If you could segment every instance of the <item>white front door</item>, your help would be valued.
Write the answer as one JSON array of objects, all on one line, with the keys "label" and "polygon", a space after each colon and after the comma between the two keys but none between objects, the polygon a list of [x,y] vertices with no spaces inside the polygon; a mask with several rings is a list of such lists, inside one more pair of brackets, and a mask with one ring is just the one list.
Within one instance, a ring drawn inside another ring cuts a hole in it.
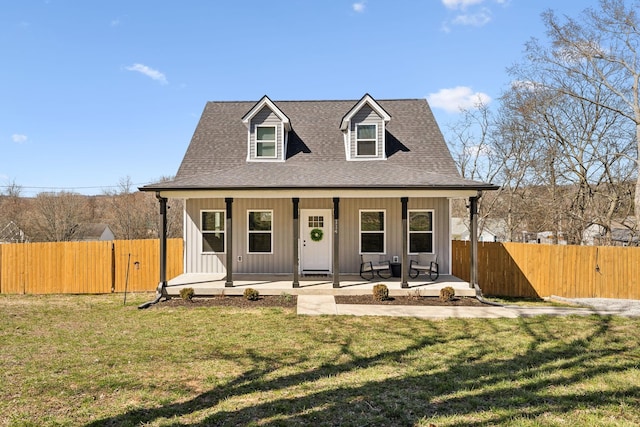
[{"label": "white front door", "polygon": [[300,219],[301,266],[302,272],[331,272],[332,236],[332,211],[329,209],[316,209],[312,210],[302,209]]}]

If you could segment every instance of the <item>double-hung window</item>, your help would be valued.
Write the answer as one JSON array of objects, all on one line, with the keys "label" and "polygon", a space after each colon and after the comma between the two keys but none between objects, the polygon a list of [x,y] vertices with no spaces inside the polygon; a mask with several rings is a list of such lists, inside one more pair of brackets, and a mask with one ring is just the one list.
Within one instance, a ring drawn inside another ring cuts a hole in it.
[{"label": "double-hung window", "polygon": [[408,239],[409,246],[408,251],[410,254],[425,253],[433,253],[433,210],[409,210]]},{"label": "double-hung window", "polygon": [[386,252],[385,241],[385,210],[360,210],[360,253],[368,253],[381,254]]},{"label": "double-hung window", "polygon": [[256,158],[276,158],[277,155],[276,150],[276,126],[256,126]]},{"label": "double-hung window", "polygon": [[273,239],[273,211],[269,210],[256,210],[254,211],[248,211],[248,253],[272,253]]},{"label": "double-hung window", "polygon": [[201,212],[202,248],[202,253],[224,253],[226,249],[225,242],[225,211],[221,210],[207,210]]},{"label": "double-hung window", "polygon": [[377,156],[377,124],[358,124],[356,127],[356,156]]}]

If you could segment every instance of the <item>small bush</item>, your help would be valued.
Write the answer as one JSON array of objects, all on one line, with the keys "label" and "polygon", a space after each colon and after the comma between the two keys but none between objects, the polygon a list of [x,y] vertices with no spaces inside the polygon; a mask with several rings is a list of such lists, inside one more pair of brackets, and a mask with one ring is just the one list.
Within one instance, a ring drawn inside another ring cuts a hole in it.
[{"label": "small bush", "polygon": [[280,295],[280,297],[284,302],[288,303],[292,301],[293,300],[293,296],[290,294],[286,292],[282,292]]},{"label": "small bush", "polygon": [[193,288],[182,288],[179,293],[181,298],[186,301],[191,301],[195,293]]},{"label": "small bush", "polygon": [[256,290],[252,288],[247,288],[244,292],[244,298],[251,301],[255,301],[259,299],[259,291]]},{"label": "small bush", "polygon": [[422,296],[419,289],[414,289],[416,290],[409,291],[408,294],[409,298],[413,300],[418,300],[422,298]]},{"label": "small bush", "polygon": [[450,301],[453,300],[453,299],[455,295],[455,291],[452,287],[448,286],[443,288],[440,291],[439,299],[444,302]]},{"label": "small bush", "polygon": [[376,284],[373,288],[373,296],[374,300],[379,301],[383,301],[389,299],[389,294],[388,287],[384,284]]}]

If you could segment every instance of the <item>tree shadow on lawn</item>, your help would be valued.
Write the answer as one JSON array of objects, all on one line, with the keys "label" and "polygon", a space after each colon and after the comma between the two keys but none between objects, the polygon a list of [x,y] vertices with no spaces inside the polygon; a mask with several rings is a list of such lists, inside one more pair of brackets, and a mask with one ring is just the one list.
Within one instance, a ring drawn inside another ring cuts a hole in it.
[{"label": "tree shadow on lawn", "polygon": [[[453,334],[445,338],[424,337],[427,321],[411,337],[414,343],[400,349],[362,358],[352,353],[348,339],[341,346],[342,354],[352,358],[349,362],[322,365],[313,370],[275,378],[269,378],[283,363],[256,354],[248,355],[257,366],[268,366],[246,372],[227,384],[205,392],[190,400],[159,407],[138,409],[113,417],[93,422],[88,426],[121,425],[140,425],[164,418],[163,423],[176,426],[245,425],[414,425],[434,417],[459,416],[454,425],[479,425],[507,423],[516,418],[531,419],[549,414],[557,420],[565,414],[581,408],[590,410],[609,405],[618,406],[626,400],[630,409],[639,404],[640,389],[637,384],[629,384],[625,390],[604,391],[594,387],[571,387],[599,375],[624,371],[638,366],[633,360],[621,364],[615,357],[623,343],[616,342],[593,350],[588,343],[595,339],[607,339],[611,318],[594,316],[594,328],[587,338],[575,338],[565,343],[544,326],[546,317],[519,320],[519,328],[530,336],[530,345],[506,360],[487,360],[494,349],[482,344],[482,337],[468,321],[461,320],[457,327],[462,327],[465,338],[478,340],[479,346],[462,349],[444,363],[449,369],[439,370],[434,366],[428,371],[350,386],[327,389],[315,386],[315,381],[378,366],[383,369],[390,363],[402,364],[403,360],[417,357],[416,352],[422,352],[437,344],[454,345],[461,335]],[[230,398],[261,392],[270,393],[275,391],[296,396],[278,398],[230,411],[219,411],[191,424],[187,422],[170,422],[171,418],[185,416],[209,409]],[[637,421],[638,413],[625,414]],[[302,396],[299,387],[308,387]],[[292,386],[298,390],[285,393]],[[306,359],[304,355],[300,355],[300,363]]]}]

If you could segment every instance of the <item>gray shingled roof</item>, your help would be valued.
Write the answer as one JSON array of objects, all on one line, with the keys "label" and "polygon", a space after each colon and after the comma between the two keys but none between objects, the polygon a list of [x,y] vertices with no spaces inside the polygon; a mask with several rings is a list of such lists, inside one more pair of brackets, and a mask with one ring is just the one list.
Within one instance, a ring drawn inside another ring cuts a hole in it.
[{"label": "gray shingled roof", "polygon": [[347,161],[343,136],[339,128],[341,119],[359,101],[273,101],[289,117],[293,130],[289,137],[287,160],[283,162],[247,162],[247,129],[240,119],[253,107],[256,102],[208,102],[174,180],[146,186],[141,190],[170,190],[245,188],[368,188],[377,187],[384,188],[407,187],[430,189],[493,189],[493,185],[461,178],[449,151],[425,99],[379,100],[379,105],[392,116],[386,128],[387,160],[365,161]]}]

